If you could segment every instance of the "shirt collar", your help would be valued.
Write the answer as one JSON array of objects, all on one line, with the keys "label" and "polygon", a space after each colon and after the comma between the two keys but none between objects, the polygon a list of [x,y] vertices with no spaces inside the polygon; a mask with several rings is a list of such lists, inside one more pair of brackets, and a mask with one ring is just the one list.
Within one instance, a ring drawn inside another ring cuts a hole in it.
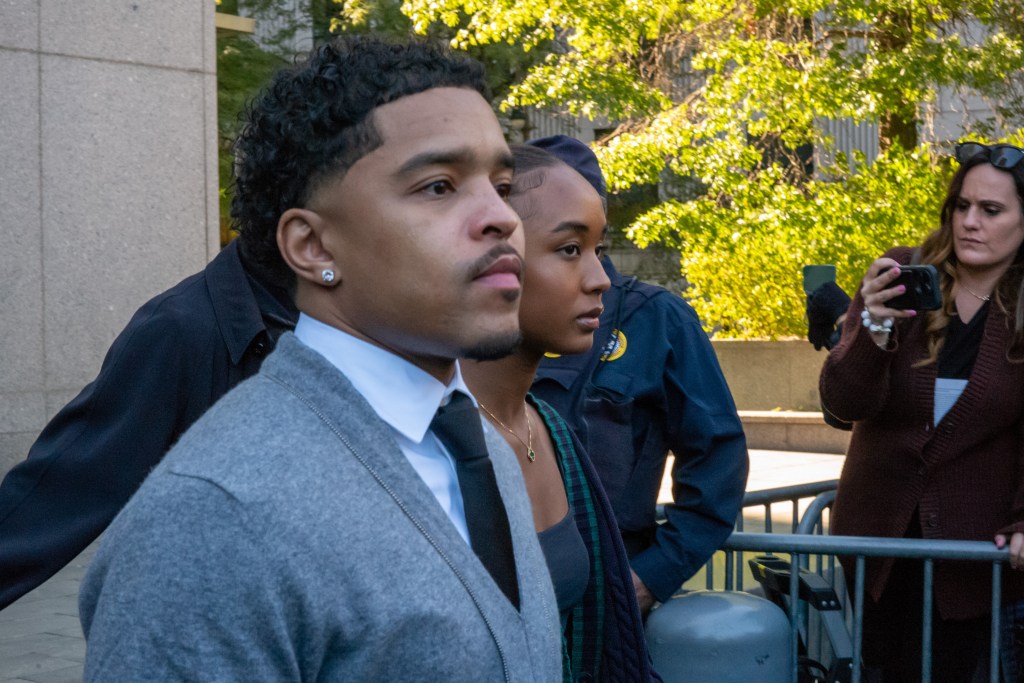
[{"label": "shirt collar", "polygon": [[457,362],[453,379],[446,385],[415,365],[391,352],[321,322],[301,312],[294,333],[299,340],[322,355],[347,377],[357,391],[363,396],[378,415],[398,432],[415,443],[421,442],[427,432],[437,410],[456,390],[465,393],[477,405],[475,399],[464,382]]},{"label": "shirt collar", "polygon": [[206,267],[204,274],[218,325],[227,347],[232,363],[238,365],[255,337],[267,329],[263,314],[280,318],[283,327],[293,326],[298,313],[294,308],[288,308],[268,294],[261,298],[254,293],[250,280],[240,257],[237,240],[228,244]]}]

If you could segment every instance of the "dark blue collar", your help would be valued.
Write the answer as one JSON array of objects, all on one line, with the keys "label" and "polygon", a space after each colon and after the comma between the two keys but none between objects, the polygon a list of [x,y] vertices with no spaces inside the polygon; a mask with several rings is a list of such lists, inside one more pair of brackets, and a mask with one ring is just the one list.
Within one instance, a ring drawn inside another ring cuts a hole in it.
[{"label": "dark blue collar", "polygon": [[[231,242],[208,264],[204,274],[219,328],[227,346],[232,363],[236,365],[240,363],[246,351],[257,336],[268,331],[268,320],[272,320],[282,327],[293,328],[298,315],[293,303],[284,296],[280,297],[269,294],[269,288],[260,287],[255,277],[246,271],[240,258],[236,242]],[[254,283],[258,289],[254,291]]]}]

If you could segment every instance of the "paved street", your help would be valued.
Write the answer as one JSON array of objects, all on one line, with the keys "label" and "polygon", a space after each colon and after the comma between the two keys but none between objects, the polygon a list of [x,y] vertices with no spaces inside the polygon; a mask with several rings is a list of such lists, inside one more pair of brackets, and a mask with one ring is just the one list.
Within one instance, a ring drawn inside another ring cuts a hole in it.
[{"label": "paved street", "polygon": [[82,681],[82,665],[85,654],[85,644],[78,619],[77,600],[78,587],[93,551],[92,546],[53,578],[0,613],[0,683],[69,683]]},{"label": "paved street", "polygon": [[[0,683],[69,683],[81,681],[85,647],[78,618],[77,595],[79,583],[94,549],[90,548],[48,582],[0,613]],[[773,451],[751,451],[751,473],[747,490],[757,490],[799,483],[837,478],[844,456]],[[662,498],[668,496],[667,484],[662,490]]]}]

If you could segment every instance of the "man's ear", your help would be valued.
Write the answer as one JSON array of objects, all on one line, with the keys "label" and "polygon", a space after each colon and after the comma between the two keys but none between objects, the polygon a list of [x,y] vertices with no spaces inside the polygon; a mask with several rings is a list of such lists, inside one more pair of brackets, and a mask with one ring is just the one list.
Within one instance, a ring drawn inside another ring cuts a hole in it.
[{"label": "man's ear", "polygon": [[332,286],[341,280],[337,264],[325,245],[322,238],[326,225],[323,218],[313,211],[300,208],[290,208],[280,216],[277,231],[277,243],[283,258],[299,279],[322,286]]}]

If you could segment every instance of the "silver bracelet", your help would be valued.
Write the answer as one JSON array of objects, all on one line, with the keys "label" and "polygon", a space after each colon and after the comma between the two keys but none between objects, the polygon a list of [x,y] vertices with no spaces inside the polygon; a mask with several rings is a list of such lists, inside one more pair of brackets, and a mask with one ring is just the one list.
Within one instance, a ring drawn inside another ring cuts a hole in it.
[{"label": "silver bracelet", "polygon": [[873,333],[890,333],[894,323],[894,318],[883,318],[880,322],[876,322],[877,319],[872,316],[866,308],[861,311],[862,325]]}]

